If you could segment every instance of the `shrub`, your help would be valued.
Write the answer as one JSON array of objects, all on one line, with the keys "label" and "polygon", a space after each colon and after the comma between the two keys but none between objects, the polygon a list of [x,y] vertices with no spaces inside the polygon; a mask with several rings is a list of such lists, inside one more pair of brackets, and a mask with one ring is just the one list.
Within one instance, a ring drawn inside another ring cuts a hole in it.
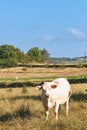
[{"label": "shrub", "polygon": [[23,71],[27,71],[27,68],[25,67],[22,68]]},{"label": "shrub", "polygon": [[7,89],[7,92],[12,92],[12,88],[8,88],[10,89]]},{"label": "shrub", "polygon": [[83,64],[81,63],[79,63],[75,66],[78,68],[82,68],[83,66]]},{"label": "shrub", "polygon": [[23,94],[26,94],[28,91],[26,86],[23,86],[22,91]]}]

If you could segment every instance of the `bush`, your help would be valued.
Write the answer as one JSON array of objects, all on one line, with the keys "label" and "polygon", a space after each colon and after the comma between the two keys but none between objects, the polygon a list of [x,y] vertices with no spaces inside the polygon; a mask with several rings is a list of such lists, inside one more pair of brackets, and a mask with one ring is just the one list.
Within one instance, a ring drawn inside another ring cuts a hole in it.
[{"label": "bush", "polygon": [[75,66],[78,68],[82,68],[84,65],[81,63],[79,63]]},{"label": "bush", "polygon": [[23,71],[27,71],[27,68],[25,67],[22,68]]},{"label": "bush", "polygon": [[12,88],[8,88],[10,89],[7,89],[7,92],[12,92]]},{"label": "bush", "polygon": [[22,91],[23,94],[26,94],[28,91],[26,86],[23,86]]}]

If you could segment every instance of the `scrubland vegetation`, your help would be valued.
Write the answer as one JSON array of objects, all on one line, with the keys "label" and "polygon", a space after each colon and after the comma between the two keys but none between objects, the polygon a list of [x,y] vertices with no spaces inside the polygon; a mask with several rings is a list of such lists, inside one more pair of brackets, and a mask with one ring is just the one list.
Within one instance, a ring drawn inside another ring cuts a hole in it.
[{"label": "scrubland vegetation", "polygon": [[[48,122],[45,121],[45,118],[43,106],[41,100],[41,96],[40,98],[41,91],[39,91],[35,90],[35,86],[34,86],[27,84],[26,86],[21,84],[20,85],[19,87],[14,87],[0,88],[0,130],[86,130],[87,128],[87,83],[80,83],[76,84],[71,84],[72,91],[72,95],[70,99],[69,108],[69,116],[67,117],[66,118],[65,107],[64,105],[61,105],[61,107],[58,121],[55,121],[55,118],[53,110],[51,108]],[[54,77],[61,76],[59,77],[66,76],[82,76],[82,75],[86,76],[87,72],[87,69],[85,68],[76,69],[78,68],[71,69],[65,68],[50,68],[49,70],[45,68],[42,69],[38,68],[27,68],[26,72],[25,70],[24,72],[23,68],[11,68],[9,69],[5,69],[1,70],[1,79],[4,78],[1,81],[1,83],[6,82],[4,83],[12,82],[10,83],[16,82],[14,81],[19,82],[19,79],[22,84],[22,80],[29,80],[29,78],[32,78],[32,81],[36,81],[38,77],[38,81],[42,76],[44,78],[45,76],[45,79],[51,77],[50,79],[52,79]],[[17,76],[18,77],[17,81],[16,80],[16,79],[13,81],[11,80]],[[11,78],[8,80],[9,76]]]}]

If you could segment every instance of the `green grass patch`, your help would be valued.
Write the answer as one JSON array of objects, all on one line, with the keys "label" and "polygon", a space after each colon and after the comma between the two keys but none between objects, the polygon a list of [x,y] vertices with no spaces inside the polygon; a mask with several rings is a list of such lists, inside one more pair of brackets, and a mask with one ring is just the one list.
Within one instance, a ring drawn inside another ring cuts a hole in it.
[{"label": "green grass patch", "polygon": [[[38,77],[36,78],[21,78],[17,79],[11,78],[4,78],[2,79],[4,80],[0,79],[0,88],[7,88],[14,87],[14,88],[18,87],[29,86],[27,87],[31,86],[35,86],[39,84],[39,85],[46,81],[51,81],[55,79],[56,78],[61,78],[59,77]],[[63,78],[67,78],[68,80],[71,84],[82,83],[87,83],[87,76],[82,76],[84,75],[80,76],[68,76]]]},{"label": "green grass patch", "polygon": [[[24,81],[22,82],[27,81],[39,81],[48,80],[52,80],[56,78],[62,78],[59,76],[60,77],[56,76],[52,76],[48,77],[39,77],[35,78],[37,77],[29,78],[17,78],[19,79],[13,78],[0,78],[0,81],[3,82],[3,81],[5,82],[8,81],[6,82],[10,81],[13,82]],[[68,80],[73,79],[87,79],[87,75],[83,75],[79,76],[62,76],[63,78],[67,78]]]}]

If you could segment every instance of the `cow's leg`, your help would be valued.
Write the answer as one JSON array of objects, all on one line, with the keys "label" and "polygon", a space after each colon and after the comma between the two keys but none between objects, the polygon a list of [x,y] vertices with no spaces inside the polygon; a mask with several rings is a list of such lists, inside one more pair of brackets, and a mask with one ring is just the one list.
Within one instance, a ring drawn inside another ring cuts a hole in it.
[{"label": "cow's leg", "polygon": [[49,112],[47,105],[45,106],[44,107],[45,111],[46,121],[48,120]]},{"label": "cow's leg", "polygon": [[48,120],[49,112],[47,104],[44,104],[45,115],[46,117],[46,122]]},{"label": "cow's leg", "polygon": [[45,110],[46,120],[47,122],[49,114],[49,113],[48,109],[46,112]]},{"label": "cow's leg", "polygon": [[66,116],[68,116],[69,104],[68,106],[69,100],[67,100],[65,104],[66,114]]},{"label": "cow's leg", "polygon": [[55,103],[54,111],[55,111],[56,120],[58,120],[58,116],[59,104],[57,103]]},{"label": "cow's leg", "polygon": [[48,101],[44,98],[42,98],[43,104],[44,109],[45,113],[46,120],[48,120],[49,112],[48,108],[47,104],[48,106]]}]

